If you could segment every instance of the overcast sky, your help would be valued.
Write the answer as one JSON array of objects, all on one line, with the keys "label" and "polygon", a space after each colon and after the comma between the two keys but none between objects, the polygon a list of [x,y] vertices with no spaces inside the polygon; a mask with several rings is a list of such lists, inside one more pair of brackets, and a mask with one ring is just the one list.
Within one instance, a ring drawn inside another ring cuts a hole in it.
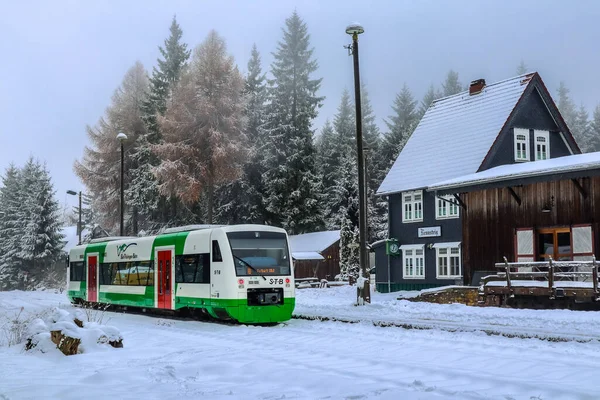
[{"label": "overcast sky", "polygon": [[560,80],[564,80],[576,104],[584,104],[590,112],[600,101],[600,1],[499,0],[495,1],[358,1],[352,0],[272,1],[68,1],[56,0],[41,2],[4,0],[0,14],[0,173],[4,173],[11,161],[21,166],[30,155],[47,162],[60,203],[76,204],[76,199],[65,196],[66,189],[86,190],[71,168],[75,160],[82,157],[84,147],[88,142],[84,126],[95,124],[104,111],[127,70],[139,59],[149,72],[154,65],[174,13],[183,30],[185,40],[192,48],[200,43],[212,28],[224,36],[241,70],[245,71],[252,44],[256,43],[263,57],[263,70],[268,70],[285,19],[296,9],[307,25],[320,67],[315,76],[323,78],[320,94],[327,97],[314,126],[318,131],[326,119],[333,117],[343,88],[353,89],[352,61],[343,47],[351,41],[344,31],[348,22],[359,21],[366,29],[360,37],[361,77],[366,84],[381,128],[396,94],[405,81],[419,100],[432,82],[438,86],[450,68],[457,71],[463,84],[484,77],[488,83],[514,76],[518,63],[523,59],[530,70],[537,70],[554,97]]}]

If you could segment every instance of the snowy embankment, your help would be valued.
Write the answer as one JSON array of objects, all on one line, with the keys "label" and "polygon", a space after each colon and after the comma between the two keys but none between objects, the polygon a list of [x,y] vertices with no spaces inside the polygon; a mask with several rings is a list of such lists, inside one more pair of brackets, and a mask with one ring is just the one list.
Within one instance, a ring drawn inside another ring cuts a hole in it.
[{"label": "snowy embankment", "polygon": [[[596,382],[600,345],[599,341],[558,343],[548,341],[491,336],[481,332],[455,332],[433,329],[426,330],[383,328],[373,326],[370,321],[401,315],[405,318],[432,317],[454,321],[474,321],[478,324],[505,316],[504,324],[515,323],[530,327],[545,319],[549,332],[571,322],[583,328],[588,335],[598,323],[597,314],[589,312],[506,310],[424,304],[394,300],[396,295],[374,294],[372,304],[361,307],[352,306],[355,291],[351,288],[300,290],[297,294],[298,313],[307,314],[314,311],[336,317],[345,316],[370,322],[351,324],[298,320],[272,327],[235,326],[194,321],[172,320],[147,316],[106,312],[103,323],[114,326],[122,333],[124,349],[109,348],[67,357],[59,353],[23,352],[23,346],[0,346],[0,399],[162,399],[314,399],[433,400],[437,399],[514,400],[596,399],[600,397]],[[28,313],[43,313],[55,307],[72,312],[64,294],[45,292],[0,292],[0,318],[13,315],[23,307]]]},{"label": "snowy embankment", "polygon": [[298,300],[294,313],[294,318],[325,318],[350,322],[372,322],[379,325],[393,325],[417,329],[438,329],[448,331],[480,331],[488,334],[529,338],[537,338],[558,341],[600,341],[600,313],[592,311],[510,309],[494,307],[472,307],[459,304],[445,305],[421,302],[413,302],[403,299],[397,300],[401,296],[409,297],[414,296],[419,292],[372,293],[372,303],[363,307],[354,305],[356,301],[356,288],[345,286],[326,289],[304,289],[296,291]]}]

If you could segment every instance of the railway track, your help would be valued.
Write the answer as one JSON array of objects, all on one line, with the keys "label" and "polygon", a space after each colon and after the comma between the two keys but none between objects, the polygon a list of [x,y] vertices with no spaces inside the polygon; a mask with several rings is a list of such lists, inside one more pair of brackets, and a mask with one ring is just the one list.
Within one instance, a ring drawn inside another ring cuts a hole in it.
[{"label": "railway track", "polygon": [[600,341],[600,335],[594,335],[576,332],[567,332],[559,334],[554,331],[530,327],[517,327],[505,325],[462,322],[438,319],[375,319],[362,319],[345,316],[327,316],[300,314],[294,314],[291,318],[302,320],[327,321],[355,324],[360,323],[368,323],[378,327],[391,327],[414,330],[438,330],[450,332],[483,332],[490,336],[501,336],[510,338],[533,339],[538,339],[553,342],[577,342],[581,343],[596,342]]}]

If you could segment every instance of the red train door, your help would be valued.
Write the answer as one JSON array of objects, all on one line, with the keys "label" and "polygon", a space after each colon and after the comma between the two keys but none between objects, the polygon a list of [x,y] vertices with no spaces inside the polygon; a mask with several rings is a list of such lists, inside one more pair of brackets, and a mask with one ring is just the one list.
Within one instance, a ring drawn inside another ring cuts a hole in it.
[{"label": "red train door", "polygon": [[88,285],[87,289],[88,295],[88,301],[92,302],[96,302],[98,300],[97,295],[97,256],[88,256],[88,275],[87,279]]},{"label": "red train door", "polygon": [[158,308],[171,309],[171,298],[172,294],[171,283],[171,250],[166,250],[164,251],[158,251],[158,269],[157,273],[158,277],[158,283],[157,287],[158,291]]}]

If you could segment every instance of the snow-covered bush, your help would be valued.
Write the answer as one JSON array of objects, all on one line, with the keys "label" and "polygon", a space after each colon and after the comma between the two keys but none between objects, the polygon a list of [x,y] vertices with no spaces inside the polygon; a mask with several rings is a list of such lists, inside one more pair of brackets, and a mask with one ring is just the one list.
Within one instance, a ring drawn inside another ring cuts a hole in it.
[{"label": "snow-covered bush", "polygon": [[0,318],[0,333],[1,331],[0,345],[12,346],[21,343],[26,339],[28,332],[28,326],[36,316],[30,316],[26,313],[24,313],[24,309],[22,306],[16,314],[9,316],[4,316],[4,318]]},{"label": "snow-covered bush", "polygon": [[123,338],[118,329],[114,327],[102,325],[98,322],[87,320],[85,311],[78,309],[72,313],[55,307],[46,319],[37,318],[29,324],[27,332],[27,342],[25,346],[26,350],[39,351],[43,353],[55,352],[59,349],[66,354],[76,354],[96,351],[110,346],[115,347],[122,347]]}]

